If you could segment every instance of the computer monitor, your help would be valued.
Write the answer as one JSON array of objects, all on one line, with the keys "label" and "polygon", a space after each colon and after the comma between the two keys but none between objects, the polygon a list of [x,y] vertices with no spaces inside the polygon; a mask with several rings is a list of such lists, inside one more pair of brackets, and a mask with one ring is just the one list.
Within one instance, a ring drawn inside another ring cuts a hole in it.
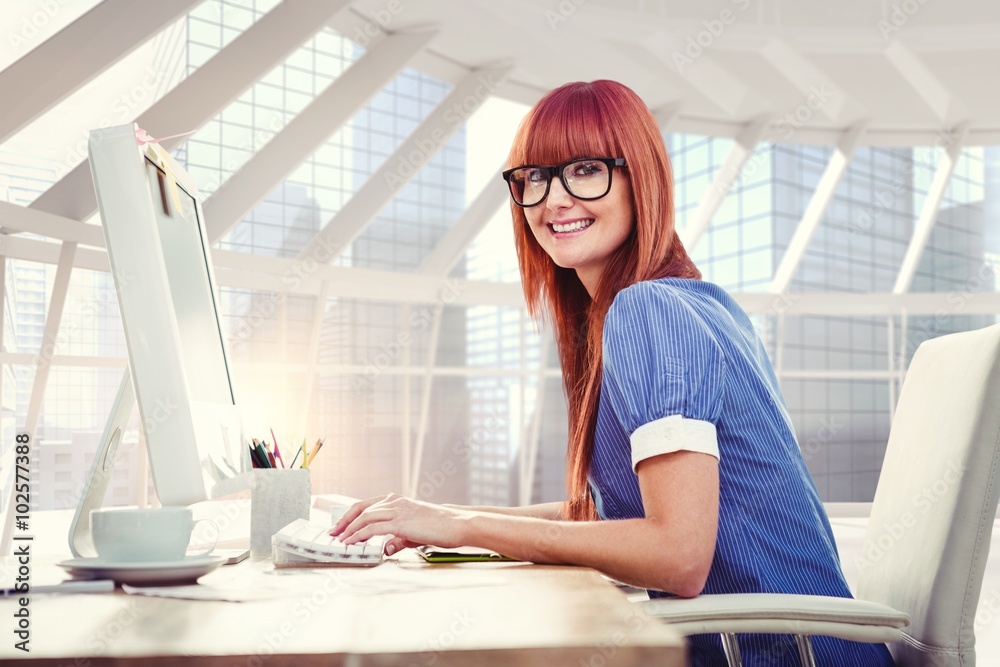
[{"label": "computer monitor", "polygon": [[234,391],[226,343],[220,320],[215,281],[197,185],[180,164],[133,124],[92,130],[89,145],[90,161],[128,353],[128,366],[91,470],[91,480],[77,510],[69,540],[75,555],[90,555],[89,510],[100,507],[116,449],[131,411],[133,396],[138,405],[157,496],[163,505],[185,505],[226,495],[251,486],[250,462]]}]

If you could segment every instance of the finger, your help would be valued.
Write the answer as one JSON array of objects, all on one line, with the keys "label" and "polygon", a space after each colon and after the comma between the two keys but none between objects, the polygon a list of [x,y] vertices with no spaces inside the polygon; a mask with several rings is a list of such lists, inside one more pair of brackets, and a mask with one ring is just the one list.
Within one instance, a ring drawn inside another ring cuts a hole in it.
[{"label": "finger", "polygon": [[346,544],[357,541],[355,536],[358,531],[372,523],[385,522],[395,517],[396,513],[389,509],[375,507],[371,507],[364,511],[353,521],[345,527],[339,536],[340,541]]},{"label": "finger", "polygon": [[341,540],[346,544],[351,544],[364,541],[379,535],[393,534],[392,521],[378,521],[380,522],[370,523],[359,530],[346,540]]},{"label": "finger", "polygon": [[402,545],[403,540],[401,540],[398,538],[393,538],[386,542],[384,550],[386,555],[391,555],[396,552],[402,550],[403,546]]},{"label": "finger", "polygon": [[355,520],[358,516],[368,508],[388,498],[390,496],[382,495],[359,501],[350,506],[331,528],[329,534],[335,536],[342,533],[345,527]]},{"label": "finger", "polygon": [[386,542],[385,551],[386,555],[391,555],[404,549],[420,546],[418,543],[398,537],[394,537]]}]

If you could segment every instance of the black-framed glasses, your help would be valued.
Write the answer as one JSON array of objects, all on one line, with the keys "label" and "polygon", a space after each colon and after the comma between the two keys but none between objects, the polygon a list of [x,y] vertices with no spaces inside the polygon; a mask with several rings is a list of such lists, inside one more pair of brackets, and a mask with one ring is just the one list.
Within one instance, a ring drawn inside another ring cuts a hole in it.
[{"label": "black-framed glasses", "polygon": [[552,178],[558,176],[565,190],[576,199],[585,200],[595,200],[605,196],[611,189],[613,167],[623,167],[627,164],[625,158],[580,158],[561,164],[552,166],[530,165],[518,167],[504,171],[501,176],[508,184],[513,201],[521,207],[530,207],[540,204],[548,195]]}]

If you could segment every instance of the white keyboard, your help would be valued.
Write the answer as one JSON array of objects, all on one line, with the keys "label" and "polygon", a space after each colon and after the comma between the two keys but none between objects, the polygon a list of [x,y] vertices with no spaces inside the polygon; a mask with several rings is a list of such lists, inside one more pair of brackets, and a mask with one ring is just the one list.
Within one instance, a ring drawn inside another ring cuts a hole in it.
[{"label": "white keyboard", "polygon": [[[279,531],[272,539],[275,565],[291,564],[302,565],[309,562],[326,563],[336,563],[354,565],[378,565],[383,559],[383,551],[389,536],[376,536],[366,541],[348,545],[343,544],[339,539],[329,534],[330,526],[311,522],[304,519],[297,519]],[[295,555],[299,558],[288,558]]]}]

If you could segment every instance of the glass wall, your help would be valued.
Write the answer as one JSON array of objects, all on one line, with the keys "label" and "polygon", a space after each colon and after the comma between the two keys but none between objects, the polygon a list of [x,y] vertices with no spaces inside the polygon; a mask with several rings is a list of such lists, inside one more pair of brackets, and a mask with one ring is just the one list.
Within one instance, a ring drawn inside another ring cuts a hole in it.
[{"label": "glass wall", "polygon": [[[938,149],[859,148],[837,188],[788,288],[790,296],[777,298],[773,312],[755,316],[779,377],[799,443],[823,499],[830,501],[871,501],[889,433],[891,410],[903,372],[917,345],[927,338],[991,324],[996,318],[962,315],[959,295],[954,311],[928,318],[782,316],[785,306],[810,292],[892,292],[942,151]],[[705,277],[732,292],[766,292],[832,154],[831,148],[785,144],[762,144],[755,150],[692,255]],[[996,149],[966,148],[961,154],[910,291],[965,293],[994,290],[996,236],[988,233],[985,210],[1000,194],[1000,188],[985,186],[984,157]],[[683,228],[732,144],[730,140],[680,135],[667,139],[676,176],[678,226]]]}]

